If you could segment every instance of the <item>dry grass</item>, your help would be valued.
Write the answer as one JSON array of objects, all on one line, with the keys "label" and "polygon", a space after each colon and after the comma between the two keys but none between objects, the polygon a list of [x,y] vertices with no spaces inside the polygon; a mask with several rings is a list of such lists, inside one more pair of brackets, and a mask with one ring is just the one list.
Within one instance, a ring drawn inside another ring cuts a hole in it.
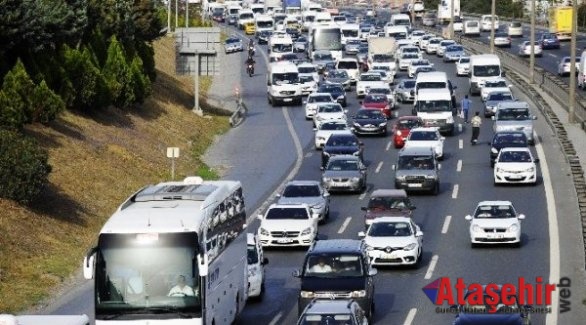
[{"label": "dry grass", "polygon": [[181,156],[176,162],[178,178],[195,174],[199,171],[211,178],[216,175],[200,162],[199,157],[217,134],[225,131],[229,127],[226,117],[201,118],[189,111],[193,105],[192,79],[188,77],[175,78],[174,74],[173,39],[165,38],[155,44],[157,66],[159,77],[153,87],[153,95],[142,107],[127,111],[111,109],[89,116],[66,112],[51,126],[33,126],[26,130],[48,150],[53,171],[50,176],[50,187],[32,207],[24,207],[7,200],[0,200],[0,311],[13,313],[30,307],[49,296],[54,288],[65,281],[80,266],[86,249],[94,244],[100,228],[121,202],[134,191],[147,184],[170,179],[170,163],[165,155],[167,146],[181,147]]}]

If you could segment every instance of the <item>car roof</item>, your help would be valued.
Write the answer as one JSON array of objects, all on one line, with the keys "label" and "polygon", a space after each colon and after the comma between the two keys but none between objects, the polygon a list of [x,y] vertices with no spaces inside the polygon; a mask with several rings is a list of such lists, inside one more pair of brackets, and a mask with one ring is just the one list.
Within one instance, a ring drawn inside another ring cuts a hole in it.
[{"label": "car roof", "polygon": [[412,218],[408,216],[381,216],[383,217],[378,217],[373,220],[373,223],[384,222],[403,222],[410,223],[412,220]]},{"label": "car roof", "polygon": [[332,253],[339,252],[344,252],[363,253],[363,243],[361,240],[349,239],[331,239],[329,240],[320,240],[315,242],[312,247],[308,250],[308,254]]},{"label": "car roof", "polygon": [[316,299],[306,307],[306,311],[302,314],[326,314],[351,312],[350,306],[355,302],[349,299],[330,299],[326,300]]},{"label": "car roof", "polygon": [[314,67],[316,66],[312,63],[308,62],[301,62],[303,63],[299,63],[298,66],[299,67]]},{"label": "car roof", "polygon": [[300,203],[282,204],[274,203],[270,205],[265,212],[265,213],[269,211],[270,209],[279,208],[279,209],[284,208],[309,208],[308,204]]},{"label": "car roof", "polygon": [[418,132],[437,132],[439,131],[439,127],[417,127],[412,129],[411,128],[411,133]]},{"label": "car roof", "polygon": [[512,207],[512,201],[498,200],[489,201],[491,200],[488,200],[484,201],[480,201],[477,206],[492,205],[511,205]]},{"label": "car roof", "polygon": [[339,160],[353,160],[360,161],[360,157],[353,155],[345,154],[343,155],[335,155],[331,157],[328,161]]},{"label": "car roof", "polygon": [[503,152],[529,152],[530,154],[530,149],[527,147],[505,147],[500,150],[501,154]]},{"label": "car roof", "polygon": [[370,196],[371,198],[374,197],[407,197],[407,192],[403,189],[376,189],[378,190],[374,190]]},{"label": "car roof", "polygon": [[311,180],[292,180],[294,181],[290,181],[285,184],[285,187],[290,186],[299,186],[316,185],[320,186],[320,182],[319,181]]},{"label": "car roof", "polygon": [[331,94],[330,93],[322,92],[314,92],[316,93],[312,93],[308,96],[311,97],[326,96],[330,96],[331,98]]}]

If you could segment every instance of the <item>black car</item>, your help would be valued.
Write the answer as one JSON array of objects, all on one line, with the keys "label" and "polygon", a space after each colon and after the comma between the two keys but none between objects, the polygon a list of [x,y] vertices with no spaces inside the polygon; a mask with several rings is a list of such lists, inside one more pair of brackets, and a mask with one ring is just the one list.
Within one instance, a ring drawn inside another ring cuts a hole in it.
[{"label": "black car", "polygon": [[321,84],[318,89],[317,92],[323,93],[327,93],[331,94],[332,98],[333,98],[344,107],[348,106],[347,105],[346,92],[343,85],[339,84]]},{"label": "black car", "polygon": [[272,31],[266,30],[265,30],[258,32],[256,35],[257,41],[258,39],[258,44],[268,44],[268,42],[270,38],[272,35]]},{"label": "black car", "polygon": [[306,306],[316,297],[330,299],[346,299],[351,296],[366,313],[367,318],[372,322],[374,314],[374,277],[378,271],[370,265],[366,246],[363,241],[347,239],[317,240],[308,250],[305,257],[302,269],[294,272],[294,276],[300,278],[301,285],[298,300],[298,311],[300,315]]},{"label": "black car", "polygon": [[336,155],[354,155],[360,157],[363,161],[363,143],[353,134],[332,134],[328,139],[323,148],[321,157],[322,167],[326,166],[328,162],[330,157]]},{"label": "black car", "polygon": [[383,136],[387,134],[387,118],[380,110],[376,109],[359,109],[354,117],[353,115],[352,129],[355,134],[379,134]]},{"label": "black car", "polygon": [[529,146],[528,140],[524,132],[520,131],[502,131],[495,133],[491,142],[490,157],[490,161],[491,167],[494,167],[496,159],[501,149],[507,147],[520,147],[525,148]]},{"label": "black car", "polygon": [[[487,294],[487,286],[483,286],[475,290],[467,291],[464,296],[464,301],[468,301],[469,296],[474,293],[475,297],[479,296],[483,298],[483,304],[471,304],[451,306],[456,315],[453,325],[477,325],[481,324],[486,325],[531,325],[531,319],[530,314],[533,307],[520,305],[518,297],[512,293],[507,296],[512,303],[505,305],[499,300],[495,306],[493,294],[501,298],[501,285],[491,285],[494,287],[490,289],[491,293]],[[482,292],[476,292],[476,290],[482,290]],[[472,299],[469,300],[476,300],[476,298]]]},{"label": "black car", "polygon": [[300,37],[301,34],[299,30],[295,28],[286,28],[286,34],[288,34],[294,42],[296,40]]}]

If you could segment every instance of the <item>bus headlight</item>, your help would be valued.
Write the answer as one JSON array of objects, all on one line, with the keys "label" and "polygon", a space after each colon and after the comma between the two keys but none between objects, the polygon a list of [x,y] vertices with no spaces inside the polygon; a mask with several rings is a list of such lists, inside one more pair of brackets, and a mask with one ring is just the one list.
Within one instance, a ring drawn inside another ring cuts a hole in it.
[{"label": "bus headlight", "polygon": [[351,298],[361,298],[366,297],[366,291],[364,290],[356,290],[351,292],[350,295]]},{"label": "bus headlight", "polygon": [[303,298],[313,298],[315,295],[315,293],[310,291],[300,291],[300,296]]}]

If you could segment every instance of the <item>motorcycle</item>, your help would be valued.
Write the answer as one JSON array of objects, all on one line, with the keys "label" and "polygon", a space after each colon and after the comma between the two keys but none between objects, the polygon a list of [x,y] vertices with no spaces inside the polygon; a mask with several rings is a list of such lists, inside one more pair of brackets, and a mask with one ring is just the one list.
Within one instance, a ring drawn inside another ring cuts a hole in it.
[{"label": "motorcycle", "polygon": [[252,77],[254,73],[254,65],[252,64],[248,64],[247,67],[247,72],[249,75],[249,77]]},{"label": "motorcycle", "polygon": [[248,50],[249,56],[250,57],[254,56],[255,54],[255,50],[253,46],[249,46]]}]

